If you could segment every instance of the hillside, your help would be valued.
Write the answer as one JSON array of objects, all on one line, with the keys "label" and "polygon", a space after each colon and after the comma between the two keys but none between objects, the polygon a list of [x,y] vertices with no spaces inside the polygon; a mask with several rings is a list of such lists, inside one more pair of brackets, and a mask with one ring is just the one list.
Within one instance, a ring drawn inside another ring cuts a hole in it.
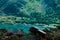
[{"label": "hillside", "polygon": [[[50,24],[50,23],[59,23],[60,24],[60,0],[22,0],[22,1],[21,0],[9,0],[9,1],[8,0],[4,0],[4,1],[3,0],[0,0],[0,16],[3,17],[5,16],[7,18],[6,16],[14,16],[14,17],[18,17],[20,19],[20,16],[22,18],[24,17],[24,19],[26,18],[27,20],[23,20],[23,22],[26,22],[27,21],[29,24],[30,22],[35,23],[35,22],[38,22],[38,23],[47,23],[47,24]],[[6,20],[8,20],[8,21],[5,22],[8,22],[9,20],[7,19]],[[31,21],[33,19],[33,21]],[[21,20],[19,20],[21,22]],[[27,20],[29,20],[28,22]],[[13,21],[13,20],[10,20]],[[28,19],[28,18],[30,18]]]}]

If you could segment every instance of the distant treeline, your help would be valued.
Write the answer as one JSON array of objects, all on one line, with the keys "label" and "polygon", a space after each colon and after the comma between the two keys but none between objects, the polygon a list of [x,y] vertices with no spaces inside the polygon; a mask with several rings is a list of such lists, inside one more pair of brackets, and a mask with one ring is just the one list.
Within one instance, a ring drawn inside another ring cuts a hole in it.
[{"label": "distant treeline", "polygon": [[29,23],[34,24],[32,23],[37,23],[50,24],[60,24],[60,23],[51,22],[47,21],[37,20],[36,18],[32,18],[22,17],[10,16],[0,16],[0,23],[8,23],[12,24],[17,23]]}]

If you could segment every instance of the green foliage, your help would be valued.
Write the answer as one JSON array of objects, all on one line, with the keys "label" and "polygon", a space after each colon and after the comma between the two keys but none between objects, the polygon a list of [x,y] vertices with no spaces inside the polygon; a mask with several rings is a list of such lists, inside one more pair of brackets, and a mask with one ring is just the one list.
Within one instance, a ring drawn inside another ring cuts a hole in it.
[{"label": "green foliage", "polygon": [[[39,0],[41,1],[33,0],[24,0],[28,3],[23,7],[21,8],[24,8],[19,10],[23,10],[21,11],[33,18],[36,18],[36,21],[39,22],[50,23],[48,24],[53,23],[60,23],[60,22],[57,22],[60,20],[58,16],[57,15],[56,16],[57,12],[56,10],[58,9],[54,10],[54,8],[52,6],[53,4],[55,7],[56,2],[58,6],[58,3],[59,5],[58,1],[53,0],[55,1],[53,2],[54,1],[50,1],[54,3],[51,5],[51,7],[50,6],[45,4],[46,5],[40,4],[44,1]],[[47,4],[49,4],[48,2]],[[51,3],[50,2],[50,4],[51,4]]]}]

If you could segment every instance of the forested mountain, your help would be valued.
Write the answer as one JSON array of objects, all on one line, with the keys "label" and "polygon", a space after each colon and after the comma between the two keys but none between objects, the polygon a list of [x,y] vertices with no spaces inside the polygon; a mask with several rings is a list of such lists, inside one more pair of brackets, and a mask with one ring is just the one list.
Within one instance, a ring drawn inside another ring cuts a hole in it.
[{"label": "forested mountain", "polygon": [[10,1],[6,0],[0,0],[0,15],[3,16],[12,16],[10,15],[17,17],[21,17],[30,18],[28,22],[32,20],[33,18],[34,20],[34,22],[45,23],[60,23],[60,0],[8,0]]}]

